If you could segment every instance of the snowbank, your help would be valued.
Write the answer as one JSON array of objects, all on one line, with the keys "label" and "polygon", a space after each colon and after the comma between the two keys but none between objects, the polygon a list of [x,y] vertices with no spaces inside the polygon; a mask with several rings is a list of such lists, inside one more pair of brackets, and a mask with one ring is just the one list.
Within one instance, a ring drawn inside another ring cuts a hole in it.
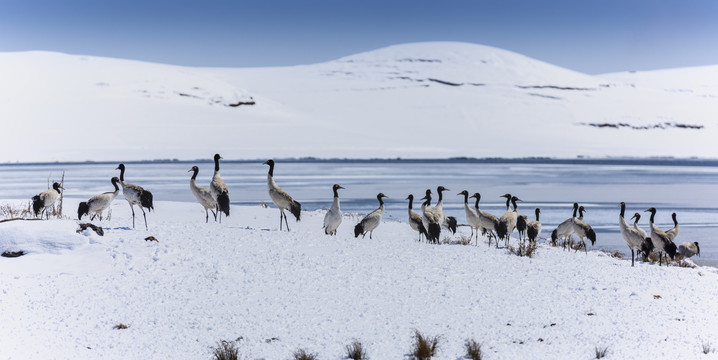
[{"label": "snowbank", "polygon": [[[534,258],[518,257],[488,246],[430,245],[415,242],[415,233],[403,222],[384,222],[374,232],[374,240],[353,237],[352,229],[360,217],[347,214],[335,238],[321,234],[324,211],[305,212],[300,223],[290,221],[291,232],[278,232],[279,211],[275,208],[233,206],[232,216],[219,223],[204,224],[204,210],[195,203],[157,202],[155,212],[148,214],[149,231],[145,231],[140,217],[137,230],[131,230],[131,215],[126,202],[114,202],[112,220],[103,222],[105,236],[56,255],[32,254],[13,259],[0,258],[0,321],[0,357],[16,359],[79,358],[210,358],[211,348],[219,339],[239,340],[240,354],[246,358],[287,359],[299,347],[319,354],[320,358],[343,358],[345,346],[355,338],[363,342],[372,359],[401,359],[409,352],[414,328],[429,335],[441,335],[439,359],[456,359],[464,354],[463,341],[470,338],[482,343],[487,359],[593,358],[595,347],[607,347],[610,359],[678,358],[689,359],[702,356],[702,342],[718,345],[714,321],[718,316],[717,269],[662,267],[612,258],[600,252],[576,253],[542,245]],[[46,223],[47,230],[71,230],[72,221]],[[21,268],[30,261],[37,267],[31,274]],[[143,240],[152,234],[159,242]],[[128,325],[128,329],[114,329],[118,324]],[[45,266],[32,260],[43,257]],[[57,241],[69,242],[63,234]],[[460,228],[466,237],[469,229]]]}]

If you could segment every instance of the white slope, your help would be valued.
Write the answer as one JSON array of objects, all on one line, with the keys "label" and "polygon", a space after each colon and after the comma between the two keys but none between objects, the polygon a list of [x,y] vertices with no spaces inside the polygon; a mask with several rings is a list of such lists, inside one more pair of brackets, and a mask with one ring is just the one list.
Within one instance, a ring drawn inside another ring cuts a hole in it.
[{"label": "white slope", "polygon": [[[711,141],[717,134],[718,89],[701,85],[718,79],[718,74],[709,67],[693,69],[697,77],[705,82],[686,82],[668,72],[655,74],[658,80],[637,85],[615,76],[588,76],[499,49],[469,43],[437,42],[397,45],[320,64],[288,67],[223,69],[182,67],[122,60],[41,52],[0,53],[0,117],[6,126],[0,134],[0,162],[31,161],[135,160],[168,158],[193,159],[217,152],[230,159],[279,157],[434,158],[463,156],[476,157],[519,157],[632,156],[715,157]],[[227,106],[253,100],[254,105]],[[620,128],[594,127],[589,124],[616,126]]]},{"label": "white slope", "polygon": [[[714,321],[718,316],[715,268],[660,267],[639,262],[632,268],[629,261],[612,258],[600,252],[576,253],[541,245],[534,258],[522,258],[488,246],[432,245],[415,242],[415,234],[406,223],[383,222],[374,233],[374,240],[353,238],[352,229],[360,216],[346,216],[335,238],[321,234],[323,211],[307,212],[300,223],[290,222],[292,232],[279,232],[277,208],[235,207],[222,224],[204,222],[204,211],[197,203],[157,202],[155,212],[148,214],[149,231],[132,230],[129,206],[122,200],[112,204],[112,220],[101,223],[106,235],[75,234],[72,220],[16,222],[11,230],[0,223],[0,239],[23,230],[32,235],[14,244],[12,250],[34,247],[28,255],[14,259],[0,258],[0,358],[7,359],[208,359],[218,340],[239,340],[240,359],[288,359],[299,347],[318,354],[321,359],[343,359],[346,345],[357,338],[365,345],[371,359],[403,359],[410,350],[414,330],[441,337],[437,360],[462,358],[466,338],[480,342],[487,359],[594,359],[596,348],[608,347],[610,358],[631,359],[661,358],[690,359],[702,357],[702,343],[718,345]],[[51,246],[36,247],[47,229],[54,229],[57,244],[74,244],[58,255]],[[66,199],[67,210],[78,204]],[[144,241],[151,234],[160,242]],[[128,329],[113,329],[120,324],[128,325]],[[469,229],[459,228],[467,238]]]}]

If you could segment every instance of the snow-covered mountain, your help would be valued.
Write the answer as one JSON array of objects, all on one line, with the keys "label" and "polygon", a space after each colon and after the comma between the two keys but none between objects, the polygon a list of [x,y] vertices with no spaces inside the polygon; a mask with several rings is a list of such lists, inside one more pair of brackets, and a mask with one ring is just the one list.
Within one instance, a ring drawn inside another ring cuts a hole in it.
[{"label": "snow-covered mountain", "polygon": [[0,53],[0,117],[5,125],[0,135],[0,162],[134,160],[170,158],[187,159],[203,158],[220,151],[228,159],[279,157],[364,158],[522,157],[631,156],[716,157],[713,142],[718,133],[718,66],[596,76],[578,73],[500,49],[468,43],[439,42],[398,45],[314,65],[262,68],[196,68],[44,52]]}]

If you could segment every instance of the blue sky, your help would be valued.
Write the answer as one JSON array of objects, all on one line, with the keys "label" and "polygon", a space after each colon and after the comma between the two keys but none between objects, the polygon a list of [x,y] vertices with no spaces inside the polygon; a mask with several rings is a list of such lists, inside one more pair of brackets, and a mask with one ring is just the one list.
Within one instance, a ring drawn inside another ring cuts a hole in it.
[{"label": "blue sky", "polygon": [[645,70],[702,65],[718,65],[718,0],[567,0],[553,1],[483,0],[409,1],[343,0],[289,1],[275,0],[231,1],[41,0],[0,1],[0,51],[48,50],[68,53],[132,59],[183,65],[245,67],[307,64],[331,60],[344,56],[396,44],[423,41],[462,41],[499,47],[567,68],[591,74],[627,70]]}]

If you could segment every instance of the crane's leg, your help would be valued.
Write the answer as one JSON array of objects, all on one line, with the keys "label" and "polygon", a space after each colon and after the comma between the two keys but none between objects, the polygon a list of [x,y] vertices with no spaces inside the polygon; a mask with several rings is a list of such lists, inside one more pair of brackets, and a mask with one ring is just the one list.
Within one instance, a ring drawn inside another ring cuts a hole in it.
[{"label": "crane's leg", "polygon": [[[290,231],[287,219],[287,216],[283,211],[282,209],[282,214],[284,218],[285,224],[287,228],[288,233]],[[281,218],[280,221],[281,223]]]},{"label": "crane's leg", "polygon": [[283,213],[283,210],[280,209],[280,232],[282,229],[283,224],[282,226]]},{"label": "crane's leg", "polygon": [[214,217],[215,223],[217,220],[217,213],[215,211],[209,210],[212,211]]},{"label": "crane's leg", "polygon": [[635,256],[634,254],[634,250],[635,249],[631,248],[632,256],[632,268],[634,265],[634,260]]},{"label": "crane's leg", "polygon": [[373,230],[371,231],[370,232],[370,239],[372,239]]},{"label": "crane's leg", "polygon": [[145,214],[144,210],[142,206],[140,206],[141,212],[142,210],[145,226],[146,226],[146,230],[148,230],[148,228],[146,220],[146,212]]},{"label": "crane's leg", "polygon": [[132,203],[127,202],[130,204],[132,213],[133,221],[133,229],[135,229],[135,215]]},{"label": "crane's leg", "polygon": [[208,209],[204,209],[206,210],[206,223],[208,223]]}]

